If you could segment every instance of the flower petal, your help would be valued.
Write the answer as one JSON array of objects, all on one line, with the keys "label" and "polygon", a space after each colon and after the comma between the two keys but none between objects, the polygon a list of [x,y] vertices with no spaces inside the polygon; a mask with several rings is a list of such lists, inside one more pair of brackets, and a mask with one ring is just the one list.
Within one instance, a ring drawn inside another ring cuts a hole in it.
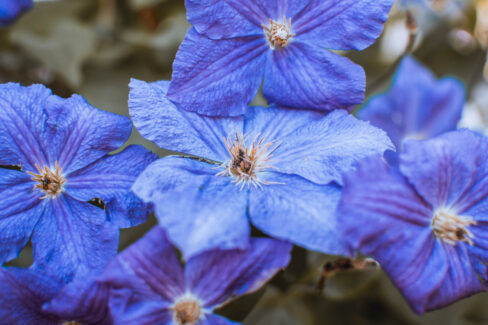
[{"label": "flower petal", "polygon": [[84,167],[119,147],[130,137],[132,125],[127,117],[94,108],[80,96],[74,95],[68,99],[64,99],[54,96],[50,97],[46,105],[46,110],[48,117],[47,137],[52,140],[49,147],[50,161],[51,166],[56,160],[66,175]]},{"label": "flower petal", "polygon": [[382,154],[385,150],[393,148],[389,139],[383,131],[355,118],[351,115],[342,110],[334,111],[325,116],[316,113],[276,108],[255,108],[251,117],[246,119],[245,130],[247,134],[261,134],[269,141],[280,144],[273,154],[271,165],[281,173],[298,175],[318,184],[327,184],[332,181],[342,184],[342,174],[354,168],[355,164],[361,159],[374,154]]},{"label": "flower petal", "polygon": [[269,52],[264,75],[263,94],[269,102],[287,107],[315,109],[325,111],[341,108],[350,108],[354,105],[361,103],[364,99],[365,83],[365,74],[363,69],[348,59],[335,54],[316,45],[296,41],[289,44],[286,48]]},{"label": "flower petal", "polygon": [[[488,139],[469,130],[461,130],[447,133],[431,140],[421,141],[406,141],[404,145],[404,152],[400,157],[400,170],[410,181],[421,196],[435,208],[448,208],[455,207],[458,213],[465,211],[487,194],[486,175],[488,168],[487,164],[480,165],[485,159],[484,154],[488,149]],[[474,189],[478,191],[469,191]]]},{"label": "flower petal", "polygon": [[16,258],[21,249],[25,247],[38,221],[44,213],[45,207],[45,203],[40,201],[40,193],[32,192],[34,186],[28,175],[19,171],[0,169],[0,194],[2,198],[0,201],[0,243],[0,263]]},{"label": "flower petal", "polygon": [[102,269],[112,257],[116,255],[118,243],[118,231],[112,226],[105,222],[105,211],[87,203],[78,201],[67,195],[62,195],[46,203],[46,210],[36,227],[32,236],[32,240],[34,255],[34,266],[44,269],[49,269],[63,277],[68,281],[75,275],[82,276],[94,271]]},{"label": "flower petal", "polygon": [[402,141],[406,138],[424,139],[433,137],[445,132],[455,130],[461,115],[465,100],[465,92],[461,83],[453,78],[444,78],[438,81],[430,71],[417,62],[408,55],[401,63],[395,75],[393,85],[387,93],[373,97],[358,113],[359,118],[370,121],[373,125],[386,131],[397,148],[401,150]]},{"label": "flower petal", "polygon": [[0,319],[3,324],[23,324],[52,325],[60,323],[60,319],[42,311],[42,305],[53,297],[61,288],[62,284],[39,270],[8,268],[0,268]]},{"label": "flower petal", "polygon": [[28,87],[23,87],[18,84],[9,83],[0,85],[0,165],[19,165],[24,166],[24,169],[36,171],[35,164],[43,165],[46,164],[48,158],[44,150],[47,143],[44,133],[46,126],[46,115],[43,109],[47,100],[51,95],[51,91],[42,85],[35,85]]},{"label": "flower petal", "polygon": [[392,0],[364,0],[360,1],[354,0],[312,0],[305,9],[294,18],[293,29],[296,34],[297,39],[304,40],[318,44],[325,48],[339,50],[363,50],[374,42],[379,36],[383,29],[383,25],[387,20],[389,12],[394,1]]},{"label": "flower petal", "polygon": [[0,1],[0,27],[4,27],[12,23],[16,19],[17,19],[19,15],[28,10],[32,8],[33,4],[32,0],[19,0],[11,1],[8,0],[4,1]]},{"label": "flower petal", "polygon": [[150,207],[143,205],[131,192],[131,188],[138,176],[157,156],[148,150],[141,146],[130,146],[122,152],[114,155],[108,155],[85,167],[67,176],[68,181],[64,188],[68,194],[81,201],[89,201],[97,197],[106,203],[106,210],[112,222],[119,227],[129,227],[145,221],[150,211]]},{"label": "flower petal", "polygon": [[267,185],[260,189],[253,189],[250,194],[249,213],[252,223],[261,230],[272,237],[290,241],[299,246],[312,250],[335,255],[349,255],[353,254],[348,248],[345,241],[341,239],[339,225],[335,212],[336,207],[339,201],[341,192],[339,187],[334,185],[320,186],[297,176],[274,173],[266,173],[266,181],[282,184]]},{"label": "flower petal", "polygon": [[118,255],[117,259],[110,263],[103,273],[98,279],[99,282],[107,284],[111,287],[117,289],[127,289],[134,292],[134,296],[140,296],[145,299],[157,299],[166,301],[168,304],[173,301],[184,293],[184,273],[174,249],[167,239],[165,232],[161,227],[157,226],[151,230],[142,238]]},{"label": "flower petal", "polygon": [[231,321],[221,316],[220,316],[213,314],[209,314],[205,316],[205,318],[198,322],[197,325],[238,325],[242,323],[240,323]]},{"label": "flower petal", "polygon": [[207,116],[236,116],[245,113],[247,109],[247,104],[251,102],[255,96],[261,83],[263,73],[265,58],[264,54],[269,48],[264,37],[254,37],[236,38],[225,40],[212,40],[198,34],[194,29],[190,29],[177,54],[174,62],[172,80],[168,92],[168,98],[180,108]]},{"label": "flower petal", "polygon": [[154,203],[155,212],[159,222],[167,231],[169,238],[181,251],[185,259],[210,249],[231,249],[236,248],[241,249],[248,248],[250,229],[246,213],[248,194],[246,190],[240,191],[239,186],[231,183],[230,177],[209,176],[207,177],[196,177],[186,186],[162,195]]},{"label": "flower petal", "polygon": [[143,137],[154,142],[161,148],[216,160],[222,160],[229,156],[223,140],[228,134],[242,133],[242,118],[218,118],[203,117],[198,114],[179,109],[165,97],[170,83],[166,81],[150,83],[132,79],[130,85],[129,104],[130,114],[137,129]]},{"label": "flower petal", "polygon": [[293,246],[288,243],[265,238],[252,238],[248,249],[242,250],[212,250],[195,256],[188,260],[185,271],[186,282],[191,293],[203,301],[204,307],[212,309],[225,303],[230,299],[258,290],[280,270],[286,267],[290,260],[290,252]]},{"label": "flower petal", "polygon": [[139,297],[130,296],[131,292],[127,290],[114,290],[110,299],[110,304],[111,312],[113,316],[114,324],[139,325],[151,325],[155,324],[166,325],[174,325],[172,313],[169,308],[170,306],[167,302],[159,301],[144,300]]}]

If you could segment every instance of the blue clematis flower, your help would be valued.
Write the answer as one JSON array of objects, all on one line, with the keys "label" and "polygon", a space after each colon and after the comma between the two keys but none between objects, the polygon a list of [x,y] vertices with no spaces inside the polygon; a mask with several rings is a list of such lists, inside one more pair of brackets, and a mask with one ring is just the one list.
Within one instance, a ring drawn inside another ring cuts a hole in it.
[{"label": "blue clematis flower", "polygon": [[[363,108],[359,110],[357,116],[361,119],[370,121],[373,125],[386,131],[398,150],[402,151],[402,144],[405,139],[425,139],[437,136],[445,132],[455,130],[460,119],[465,100],[465,91],[461,82],[454,78],[449,77],[437,80],[433,74],[408,55],[402,61],[395,76],[390,90],[383,94],[375,96],[367,102]],[[389,162],[395,165],[398,161],[398,154],[387,151],[386,156]]]},{"label": "blue clematis flower", "polygon": [[133,190],[144,201],[154,203],[155,211],[161,225],[165,227],[170,238],[187,257],[209,249],[247,248],[249,244],[249,217],[254,225],[272,237],[291,241],[306,248],[339,255],[349,253],[337,232],[334,211],[340,195],[340,187],[333,183],[341,184],[343,172],[351,169],[358,160],[372,154],[380,154],[393,146],[384,132],[356,119],[341,109],[325,116],[316,112],[288,109],[251,107],[245,117],[213,118],[178,109],[165,96],[168,86],[166,81],[151,83],[132,80],[129,100],[130,114],[140,133],[163,148],[198,157],[167,157],[154,162],[143,172],[134,185]]},{"label": "blue clematis flower", "polygon": [[[50,90],[41,85],[25,87],[15,84],[0,85],[0,166],[0,193],[3,198],[0,202],[0,263],[15,258],[28,241],[32,240],[35,267],[56,267],[55,273],[64,275],[69,279],[76,273],[84,274],[91,270],[99,269],[116,253],[118,242],[118,228],[139,223],[145,219],[149,211],[138,199],[130,194],[130,188],[139,173],[157,157],[141,146],[131,146],[115,156],[107,153],[120,147],[127,139],[132,131],[129,118],[99,110],[91,106],[81,97],[76,95],[66,100],[52,95]],[[107,211],[88,203],[94,199],[101,199]],[[126,212],[133,211],[133,207],[143,207],[132,219]]]},{"label": "blue clematis flower", "polygon": [[32,0],[0,0],[0,27],[6,26],[12,23],[20,15],[24,12],[32,8],[33,4]]},{"label": "blue clematis flower", "polygon": [[162,227],[156,227],[144,237],[124,251],[115,259],[95,281],[110,290],[98,291],[98,297],[107,302],[115,324],[137,325],[142,324],[194,324],[198,325],[237,324],[213,313],[213,310],[235,298],[257,290],[282,268],[286,267],[290,259],[291,244],[271,239],[259,238],[252,239],[248,250],[217,250],[205,252],[188,260],[184,270],[180,264],[175,251],[166,238]]},{"label": "blue clematis flower", "polygon": [[400,169],[389,167],[379,159],[369,159],[359,165],[357,172],[346,175],[343,195],[338,210],[344,235],[348,238],[353,248],[378,260],[414,310],[419,313],[439,308],[463,298],[487,289],[488,235],[487,223],[488,191],[488,139],[471,131],[462,130],[450,132],[430,140],[418,141],[412,140],[405,142],[405,151],[400,156]]},{"label": "blue clematis flower", "polygon": [[[92,324],[107,325],[112,324],[110,316],[106,310],[106,304],[100,304],[99,300],[94,299],[93,295],[87,290],[78,291],[76,295],[65,296],[65,284],[63,280],[49,273],[40,270],[30,269],[6,268],[0,268],[0,318],[2,324],[25,324],[48,325],[71,324],[81,324],[74,321],[76,321],[86,324]],[[78,304],[76,312],[70,311],[67,318],[64,309],[60,308],[59,313],[55,313],[44,308],[47,303],[58,295],[65,299],[71,299],[71,304],[76,304],[76,302],[84,302]],[[80,279],[72,283],[72,288],[76,288],[81,289],[94,287],[96,284],[92,277]]]},{"label": "blue clematis flower", "polygon": [[209,116],[237,116],[246,112],[247,104],[251,102],[263,81],[263,94],[270,103],[297,108],[306,108],[327,111],[338,108],[346,108],[360,103],[364,100],[365,77],[363,69],[346,58],[333,53],[328,49],[341,50],[362,50],[371,45],[380,34],[394,0],[201,0],[200,0],[186,0],[187,16],[193,27],[188,33],[179,50],[173,65],[173,78],[167,97],[181,108]]}]

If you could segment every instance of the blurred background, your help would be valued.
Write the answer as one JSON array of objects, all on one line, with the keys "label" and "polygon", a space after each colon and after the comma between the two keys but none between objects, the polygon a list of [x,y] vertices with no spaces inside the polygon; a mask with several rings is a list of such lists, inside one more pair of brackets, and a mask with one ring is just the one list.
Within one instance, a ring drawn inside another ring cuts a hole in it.
[{"label": "blurred background", "polygon": [[[98,108],[128,116],[127,103],[130,77],[151,81],[171,78],[171,67],[176,51],[190,25],[186,22],[184,0],[45,0],[35,2],[34,8],[9,27],[0,29],[0,82],[19,82],[23,85],[41,83],[52,89],[55,94],[65,97],[77,92]],[[336,261],[337,257],[325,256],[295,248],[292,262],[288,269],[277,276],[270,285],[256,293],[225,306],[219,313],[248,325],[329,324],[488,324],[488,294],[479,294],[443,309],[420,316],[415,315],[389,280],[379,268],[370,267],[365,270],[338,272],[327,280],[321,293],[318,287],[324,263]],[[386,90],[400,58],[410,52],[438,76],[454,75],[464,82],[468,97],[461,124],[485,132],[488,128],[488,72],[486,48],[488,44],[488,1],[425,0],[409,1],[403,0],[395,5],[382,37],[370,48],[362,52],[342,53],[365,68],[367,75],[367,97]],[[121,250],[140,237],[157,222],[152,218],[145,225],[121,231]],[[168,154],[143,138],[134,130],[129,143],[142,144],[162,156]],[[9,264],[27,266],[32,262],[31,251],[27,247],[18,259]],[[267,104],[259,94],[253,104]]]}]

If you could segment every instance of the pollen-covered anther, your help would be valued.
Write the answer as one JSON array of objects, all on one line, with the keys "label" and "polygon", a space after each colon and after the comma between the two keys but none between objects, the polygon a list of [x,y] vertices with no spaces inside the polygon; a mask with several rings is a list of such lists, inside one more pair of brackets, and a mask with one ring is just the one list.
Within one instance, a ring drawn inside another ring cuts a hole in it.
[{"label": "pollen-covered anther", "polygon": [[268,26],[262,24],[266,37],[270,45],[271,49],[279,48],[283,48],[287,46],[291,38],[297,34],[291,33],[291,17],[287,23],[286,15],[283,18],[283,23],[276,22],[269,18],[270,25]]},{"label": "pollen-covered anther", "polygon": [[66,182],[66,180],[62,174],[62,170],[56,160],[54,171],[46,166],[42,168],[36,164],[36,167],[38,171],[38,174],[28,171],[26,172],[32,175],[32,180],[38,183],[34,187],[34,189],[39,189],[46,194],[40,199],[49,198],[47,197],[53,198],[57,196],[64,191],[63,186]]},{"label": "pollen-covered anther", "polygon": [[259,177],[260,172],[270,169],[277,169],[270,165],[273,152],[279,147],[280,143],[267,142],[265,137],[259,138],[261,134],[257,134],[248,147],[246,144],[248,137],[243,135],[236,134],[234,138],[223,139],[227,149],[230,154],[230,160],[223,165],[225,169],[216,175],[223,176],[231,176],[235,178],[235,182],[241,185],[241,190],[247,183],[248,187],[253,184],[256,187],[262,187],[262,184],[267,185],[272,184]]},{"label": "pollen-covered anther", "polygon": [[468,243],[469,245],[473,245],[474,236],[468,228],[478,223],[470,216],[460,216],[445,210],[439,210],[434,213],[434,217],[432,219],[431,225],[434,235],[445,243],[453,245],[460,241]]},{"label": "pollen-covered anther", "polygon": [[202,307],[198,301],[191,299],[186,300],[182,300],[176,303],[173,308],[174,315],[173,316],[175,323],[179,325],[193,325],[197,323],[201,316],[201,311]]}]

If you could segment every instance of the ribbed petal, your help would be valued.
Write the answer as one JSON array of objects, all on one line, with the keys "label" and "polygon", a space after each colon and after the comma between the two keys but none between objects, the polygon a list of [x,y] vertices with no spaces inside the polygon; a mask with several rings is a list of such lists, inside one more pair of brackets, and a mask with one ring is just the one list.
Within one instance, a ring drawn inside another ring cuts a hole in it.
[{"label": "ribbed petal", "polygon": [[132,125],[127,117],[94,108],[80,96],[74,95],[68,99],[64,99],[54,96],[49,98],[45,108],[48,116],[47,138],[50,139],[49,154],[51,168],[57,160],[65,175],[84,167],[102,157],[108,153],[119,148],[130,136]]},{"label": "ribbed petal", "polygon": [[383,25],[387,20],[389,12],[394,1],[390,0],[313,0],[294,18],[293,31],[298,35],[295,37],[301,41],[305,40],[329,49],[342,50],[361,50],[372,44],[379,36],[383,29]]},{"label": "ribbed petal", "polygon": [[78,201],[67,195],[62,195],[46,203],[46,210],[36,227],[32,236],[32,241],[34,253],[34,265],[39,268],[48,269],[69,281],[76,275],[80,277],[103,268],[111,258],[116,255],[118,243],[118,230],[114,227],[105,222],[105,211],[87,203]]},{"label": "ribbed petal", "polygon": [[166,81],[150,83],[132,79],[130,84],[129,105],[130,114],[137,129],[143,137],[152,141],[162,148],[174,151],[222,161],[229,156],[223,140],[229,134],[242,133],[242,118],[217,118],[203,117],[198,114],[179,109],[165,97],[170,83]]},{"label": "ribbed petal", "polygon": [[46,126],[46,115],[44,111],[44,107],[47,99],[51,97],[51,91],[42,85],[35,85],[28,87],[23,87],[18,84],[9,83],[0,85],[0,165],[21,165],[26,170],[36,171],[35,164],[45,165],[48,158],[44,150],[48,142],[44,133]]},{"label": "ribbed petal", "polygon": [[190,29],[177,54],[174,62],[172,79],[168,93],[168,98],[180,108],[186,110],[209,116],[237,116],[246,112],[247,106],[255,96],[261,83],[264,69],[265,58],[264,54],[269,48],[264,37],[247,37],[222,40],[211,40],[197,33],[194,29]]},{"label": "ribbed petal", "polygon": [[258,290],[280,270],[288,266],[292,246],[288,243],[270,239],[260,238],[253,238],[249,248],[245,250],[215,250],[203,253],[190,259],[186,265],[185,274],[187,286],[191,293],[204,302],[204,306],[212,309],[224,303],[230,299]]},{"label": "ribbed petal", "polygon": [[264,177],[267,181],[275,184],[263,186],[263,189],[253,189],[250,194],[249,213],[252,223],[258,228],[272,237],[290,241],[299,246],[312,250],[335,255],[349,255],[354,254],[348,248],[346,242],[341,238],[340,225],[335,210],[339,201],[341,192],[340,188],[334,185],[320,186],[306,180],[298,176],[287,175],[278,173],[267,173]]},{"label": "ribbed petal", "polygon": [[12,170],[0,169],[0,194],[2,198],[0,201],[0,243],[0,263],[16,258],[21,249],[25,247],[38,221],[43,215],[45,208],[45,202],[40,201],[41,193],[33,190],[34,185],[29,176],[22,172]]},{"label": "ribbed petal", "polygon": [[268,54],[264,76],[263,93],[268,101],[286,107],[305,108],[326,111],[341,108],[350,108],[354,105],[361,103],[364,99],[365,81],[365,74],[362,68],[349,60],[322,48],[315,44],[296,41],[289,44],[286,48],[269,52]]}]

